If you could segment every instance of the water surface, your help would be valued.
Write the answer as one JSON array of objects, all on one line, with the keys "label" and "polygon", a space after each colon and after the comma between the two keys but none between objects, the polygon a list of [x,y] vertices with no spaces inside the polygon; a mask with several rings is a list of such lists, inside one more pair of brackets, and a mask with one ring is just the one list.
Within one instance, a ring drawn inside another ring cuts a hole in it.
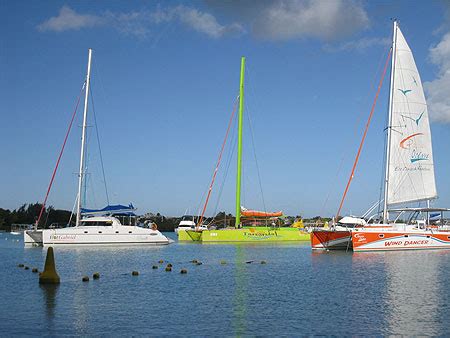
[{"label": "water surface", "polygon": [[[450,335],[450,299],[450,251],[379,252],[375,253],[312,253],[309,244],[209,244],[175,243],[169,246],[149,247],[105,247],[55,248],[55,257],[61,284],[57,287],[43,287],[38,284],[38,276],[30,271],[32,267],[43,268],[46,248],[24,248],[21,237],[2,233],[0,237],[0,297],[2,304],[0,311],[0,331],[5,335],[190,335],[194,336],[245,335]],[[95,271],[101,274],[101,279],[83,283],[81,277],[88,274],[90,278]],[[169,262],[173,264],[173,272],[165,272],[164,267]],[[18,269],[19,262],[29,266],[30,270]],[[202,265],[194,265],[190,261],[195,259],[201,261]],[[140,276],[130,276],[133,270],[140,271]],[[181,268],[187,268],[188,274],[180,274]],[[161,258],[165,264],[157,264]],[[160,267],[152,270],[153,264]]]}]

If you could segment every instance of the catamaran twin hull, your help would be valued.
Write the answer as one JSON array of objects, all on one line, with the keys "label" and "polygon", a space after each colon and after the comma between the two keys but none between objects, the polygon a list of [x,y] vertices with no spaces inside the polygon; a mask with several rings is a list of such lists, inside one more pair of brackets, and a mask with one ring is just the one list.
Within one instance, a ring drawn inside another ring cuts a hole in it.
[{"label": "catamaran twin hull", "polygon": [[213,230],[205,230],[201,231],[189,230],[180,230],[178,233],[178,237],[179,241],[190,241],[213,242],[251,242],[255,243],[262,242],[277,242],[300,241],[310,241],[310,234],[295,228],[278,228],[256,227],[252,227],[250,228],[233,229]]},{"label": "catamaran twin hull", "polygon": [[24,232],[24,241],[26,245],[44,246],[51,245],[163,245],[171,243],[165,236],[158,231],[153,231],[149,229],[142,229],[147,233],[141,233],[139,227],[127,227],[123,226],[123,228],[129,228],[120,231],[113,229],[109,231],[104,229],[99,230],[97,229],[75,228],[67,229],[49,229]]},{"label": "catamaran twin hull", "polygon": [[374,251],[428,249],[450,249],[450,231],[429,230],[393,231],[374,231],[354,230],[352,234],[353,251]]},{"label": "catamaran twin hull", "polygon": [[319,230],[313,230],[311,233],[311,245],[312,249],[317,250],[347,250],[352,248],[351,233],[349,230],[343,230],[341,231],[321,229]]}]

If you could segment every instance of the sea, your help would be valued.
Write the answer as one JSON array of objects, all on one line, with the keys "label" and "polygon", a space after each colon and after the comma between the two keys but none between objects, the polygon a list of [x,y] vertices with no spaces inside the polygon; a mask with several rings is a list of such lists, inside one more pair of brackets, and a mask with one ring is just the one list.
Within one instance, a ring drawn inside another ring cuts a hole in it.
[{"label": "sea", "polygon": [[[420,251],[363,253],[341,252],[312,252],[309,243],[283,244],[223,244],[175,243],[164,246],[58,247],[54,248],[57,271],[61,279],[59,286],[43,286],[38,283],[38,274],[32,272],[32,268],[43,269],[47,248],[24,248],[22,237],[0,232],[0,336],[174,336],[285,336],[322,335],[348,336],[359,335],[419,335],[450,336],[450,251]],[[90,276],[90,282],[82,282],[82,276]],[[169,262],[173,266],[170,272],[164,270]],[[100,276],[99,280],[93,280],[92,275],[97,272]],[[28,266],[28,270],[18,267],[19,263]],[[131,271],[139,271],[139,276],[133,276]],[[168,237],[176,238],[174,233],[168,233]],[[179,273],[184,268],[188,273]]]}]

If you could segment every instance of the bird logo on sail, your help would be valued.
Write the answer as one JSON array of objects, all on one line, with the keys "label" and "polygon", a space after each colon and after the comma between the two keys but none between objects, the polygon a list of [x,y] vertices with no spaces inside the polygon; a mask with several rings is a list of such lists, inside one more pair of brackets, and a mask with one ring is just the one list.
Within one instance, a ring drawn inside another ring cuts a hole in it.
[{"label": "bird logo on sail", "polygon": [[409,119],[415,122],[418,127],[419,125],[419,123],[423,116],[425,112],[424,110],[419,116],[417,119],[415,119],[405,115],[400,115],[405,119]]},{"label": "bird logo on sail", "polygon": [[402,90],[404,89],[397,89],[400,91],[406,96],[406,94],[412,91],[413,90],[408,89]]},{"label": "bird logo on sail", "polygon": [[416,133],[407,137],[400,141],[400,145],[399,143],[400,148],[405,149],[409,149],[413,142],[413,138],[414,138],[420,135],[423,135],[423,133]]}]

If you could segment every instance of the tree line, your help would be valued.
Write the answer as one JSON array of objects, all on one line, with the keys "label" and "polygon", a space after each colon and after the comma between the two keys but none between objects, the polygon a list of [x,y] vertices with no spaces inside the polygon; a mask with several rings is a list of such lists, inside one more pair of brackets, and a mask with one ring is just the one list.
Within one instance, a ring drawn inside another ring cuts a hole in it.
[{"label": "tree line", "polygon": [[[35,224],[38,218],[42,205],[41,203],[31,203],[29,204],[24,204],[17,209],[12,210],[0,208],[0,229],[7,231],[10,231],[12,224]],[[39,225],[40,228],[48,228],[52,224],[58,223],[59,224],[67,224],[70,218],[71,212],[66,210],[55,209],[53,206],[45,207]]]},{"label": "tree line", "polygon": [[[24,204],[17,209],[11,210],[0,208],[0,230],[10,231],[12,224],[35,224],[38,218],[42,205],[41,203]],[[38,228],[47,228],[52,225],[63,226],[67,226],[72,212],[66,210],[56,209],[52,206],[45,207]],[[179,224],[181,217],[168,217],[164,216],[159,213],[154,214],[150,213],[138,217],[139,222],[150,220],[154,222],[158,225],[158,229],[162,231],[173,231]],[[212,224],[218,228],[234,226],[235,220],[234,216],[221,211],[213,218],[206,216],[204,220],[206,224]],[[301,219],[301,216],[286,216],[285,222],[282,226],[288,226],[297,219]],[[317,216],[309,220],[304,219],[305,222],[329,221],[329,218],[323,218]],[[75,218],[72,216],[72,225],[74,224]]]}]

